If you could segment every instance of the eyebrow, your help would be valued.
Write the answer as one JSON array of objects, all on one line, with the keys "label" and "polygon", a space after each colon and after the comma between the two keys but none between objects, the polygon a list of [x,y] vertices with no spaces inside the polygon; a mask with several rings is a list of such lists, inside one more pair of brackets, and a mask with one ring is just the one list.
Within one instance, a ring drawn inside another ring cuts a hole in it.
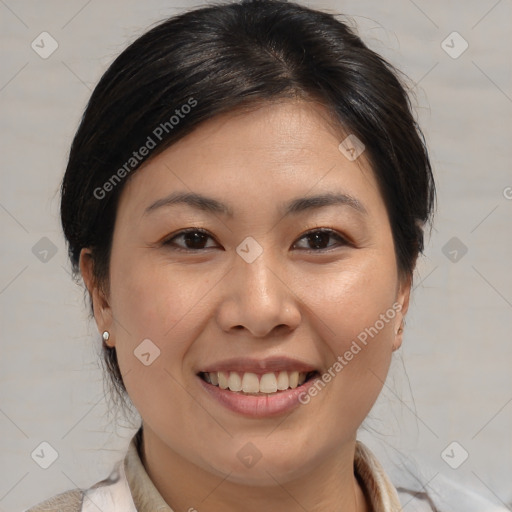
[{"label": "eyebrow", "polygon": [[[297,214],[307,210],[336,205],[343,205],[348,206],[365,215],[368,213],[366,208],[357,198],[345,193],[326,193],[318,195],[297,198],[287,203],[281,205],[281,209],[283,217],[293,214]],[[233,210],[225,204],[215,199],[197,193],[187,192],[175,192],[165,197],[157,200],[145,209],[144,215],[149,214],[158,209],[165,207],[182,204],[187,205],[196,209],[216,214],[222,214],[233,218]]]}]

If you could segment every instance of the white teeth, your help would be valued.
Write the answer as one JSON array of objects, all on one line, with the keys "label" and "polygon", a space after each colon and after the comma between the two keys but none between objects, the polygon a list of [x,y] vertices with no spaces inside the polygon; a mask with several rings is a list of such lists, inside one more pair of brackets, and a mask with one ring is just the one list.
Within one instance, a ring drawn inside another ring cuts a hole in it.
[{"label": "white teeth", "polygon": [[289,384],[290,388],[294,389],[295,388],[298,386],[299,376],[299,372],[295,371],[293,372],[291,372],[289,376]]},{"label": "white teeth", "polygon": [[242,380],[242,388],[243,392],[250,393],[258,393],[260,390],[260,386],[257,374],[251,373],[244,373]]},{"label": "white teeth", "polygon": [[274,373],[267,373],[262,376],[260,382],[259,387],[259,391],[265,393],[273,393],[277,392],[277,380]]},{"label": "white teeth", "polygon": [[286,371],[282,371],[278,374],[277,383],[277,389],[280,390],[284,390],[288,389],[289,385],[289,379],[288,374]]},{"label": "white teeth", "polygon": [[231,372],[229,376],[228,382],[228,386],[231,391],[242,391],[242,380],[240,376],[235,372]]},{"label": "white teeth", "polygon": [[218,372],[217,375],[218,375],[219,387],[222,389],[227,389],[228,387],[228,379],[227,375],[223,372]]},{"label": "white teeth", "polygon": [[204,374],[204,379],[213,385],[218,386],[222,389],[229,389],[230,391],[237,392],[243,391],[245,393],[255,394],[260,393],[270,394],[279,391],[284,391],[290,388],[294,389],[305,382],[307,373],[295,371],[290,372],[284,371],[280,371],[277,375],[273,372],[264,374],[259,377],[254,373],[248,372],[240,374],[237,372],[212,372]]}]

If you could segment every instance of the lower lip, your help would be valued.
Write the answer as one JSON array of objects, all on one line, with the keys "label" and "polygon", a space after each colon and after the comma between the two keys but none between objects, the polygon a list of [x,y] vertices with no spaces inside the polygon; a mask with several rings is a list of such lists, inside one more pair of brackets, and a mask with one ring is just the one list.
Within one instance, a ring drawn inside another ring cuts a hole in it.
[{"label": "lower lip", "polygon": [[255,418],[263,418],[277,416],[291,411],[301,405],[299,398],[303,393],[307,393],[308,388],[314,384],[318,377],[314,377],[296,388],[265,395],[246,395],[226,390],[208,383],[197,376],[203,388],[218,402],[230,410],[248,417]]}]

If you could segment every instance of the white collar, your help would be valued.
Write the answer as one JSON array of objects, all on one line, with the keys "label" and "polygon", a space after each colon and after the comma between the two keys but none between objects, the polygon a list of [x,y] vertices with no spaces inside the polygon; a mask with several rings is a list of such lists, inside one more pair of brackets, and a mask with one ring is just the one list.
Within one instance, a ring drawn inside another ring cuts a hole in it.
[{"label": "white collar", "polygon": [[84,494],[81,512],[98,512],[99,509],[103,512],[116,512],[121,510],[124,512],[137,512],[132,496],[126,476],[124,468],[124,461],[120,461],[116,465],[114,469],[107,479],[97,483],[92,487],[86,490]]}]

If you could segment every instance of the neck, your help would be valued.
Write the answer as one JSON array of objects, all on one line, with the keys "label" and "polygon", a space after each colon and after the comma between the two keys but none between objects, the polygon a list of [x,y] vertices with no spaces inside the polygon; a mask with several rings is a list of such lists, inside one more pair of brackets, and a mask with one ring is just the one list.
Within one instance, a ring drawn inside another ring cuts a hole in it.
[{"label": "neck", "polygon": [[142,438],[141,453],[142,462],[153,483],[167,504],[175,511],[209,510],[207,512],[259,512],[263,510],[279,510],[285,512],[322,512],[326,510],[340,512],[369,512],[370,508],[364,493],[354,473],[354,464],[355,440],[348,446],[342,447],[308,473],[294,480],[284,482],[267,471],[270,481],[267,485],[246,485],[229,478],[230,474],[222,476],[206,470],[184,458],[164,443],[145,425]]}]

